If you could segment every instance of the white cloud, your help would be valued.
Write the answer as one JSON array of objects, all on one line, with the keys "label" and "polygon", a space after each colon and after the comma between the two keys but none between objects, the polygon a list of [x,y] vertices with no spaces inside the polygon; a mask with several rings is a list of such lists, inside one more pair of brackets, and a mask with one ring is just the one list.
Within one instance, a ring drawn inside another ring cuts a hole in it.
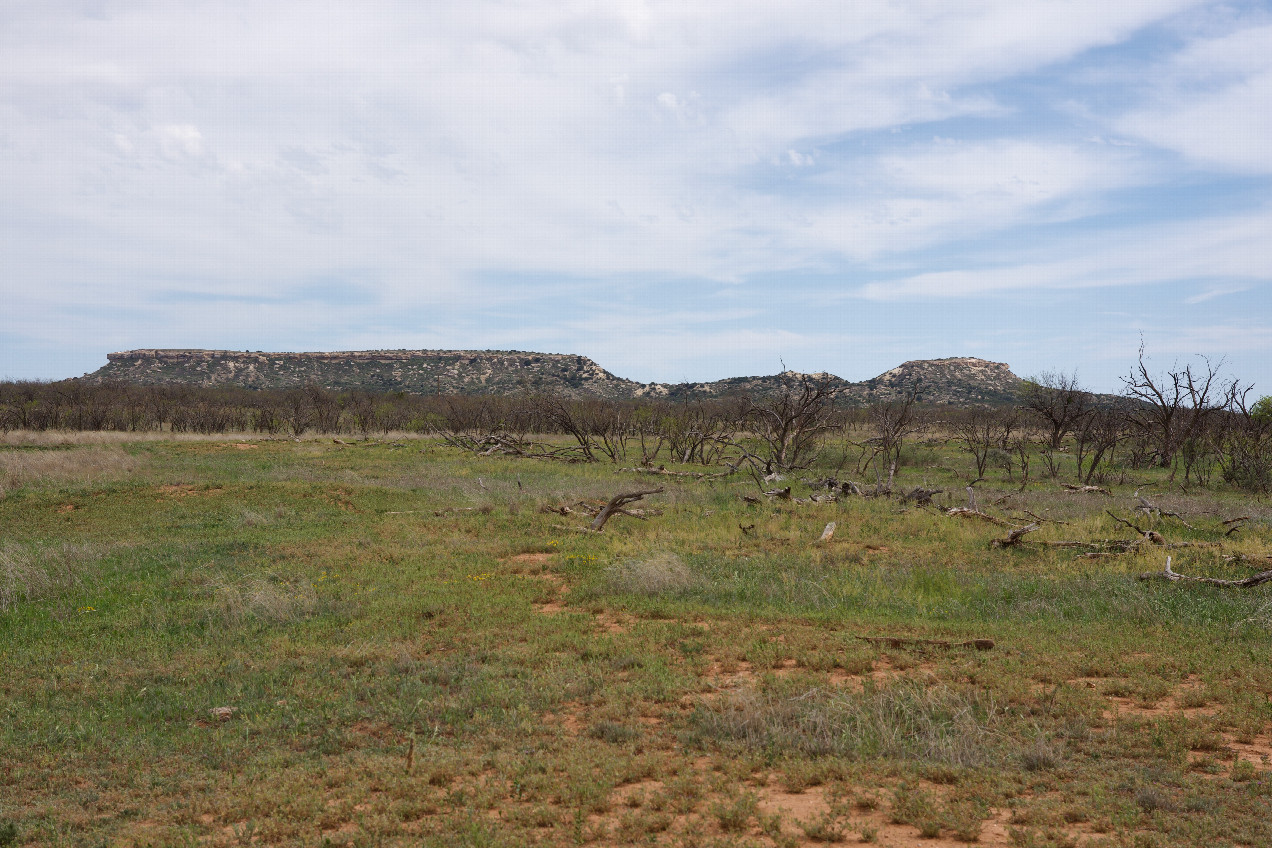
[{"label": "white cloud", "polygon": [[1226,285],[1222,286],[1213,286],[1209,287],[1195,295],[1185,298],[1183,302],[1188,305],[1196,305],[1219,297],[1246,292],[1250,289],[1250,285]]},{"label": "white cloud", "polygon": [[[36,294],[27,309],[54,314],[69,304],[134,308],[133,333],[215,337],[162,305],[173,293],[286,298],[306,279],[359,275],[393,313],[435,310],[452,316],[580,287],[571,307],[591,314],[608,286],[641,289],[651,279],[737,284],[811,271],[854,280],[907,275],[859,289],[868,298],[952,297],[1038,284],[1058,289],[1124,278],[1145,284],[1183,274],[1265,280],[1266,252],[1249,226],[1266,226],[1266,215],[1231,218],[1229,233],[1180,225],[1157,250],[1150,223],[1125,246],[1101,240],[1091,256],[1069,236],[1010,246],[999,262],[931,259],[1002,232],[1120,211],[1109,193],[1163,179],[1127,135],[1245,168],[1265,137],[1267,52],[1261,32],[1195,42],[1168,63],[1171,78],[1127,110],[1123,128],[1075,108],[1055,127],[1058,104],[1024,102],[1011,84],[1097,47],[1110,47],[1196,3],[1172,0],[1135,2],[826,3],[742,0],[727,7],[657,0],[641,2],[319,4],[230,0],[197,4],[102,0],[95,18],[54,0],[0,8],[0,200],[0,245],[12,274]],[[708,344],[699,324],[668,331],[665,343],[717,353],[729,344],[767,344],[760,317],[738,317]],[[220,328],[266,340],[287,309],[226,306],[216,312]],[[393,330],[369,308],[330,310],[309,321],[316,347],[345,320]],[[596,337],[618,349],[625,331],[619,321]],[[556,326],[580,339],[586,331],[570,311]],[[874,130],[897,131],[882,144]]]},{"label": "white cloud", "polygon": [[196,126],[186,124],[159,126],[155,131],[163,157],[170,159],[196,158],[204,155],[203,136]]},{"label": "white cloud", "polygon": [[1192,43],[1159,69],[1152,102],[1130,111],[1113,123],[1117,130],[1180,153],[1203,164],[1237,171],[1267,174],[1272,172],[1272,110],[1267,105],[1272,102],[1272,25],[1249,28]]},{"label": "white cloud", "polygon": [[[996,257],[996,262],[961,269],[927,272],[893,280],[871,282],[856,289],[853,295],[870,300],[943,299],[978,297],[1016,290],[1111,288],[1200,279],[1237,279],[1249,282],[1224,285],[1233,291],[1269,281],[1267,233],[1272,231],[1272,211],[1265,210],[1259,214],[1239,217],[1220,217],[1179,224],[1132,227],[1054,242],[1046,248],[1047,258],[1037,262],[1038,250],[1025,247]],[[1203,297],[1188,302],[1197,303],[1209,298]]]}]

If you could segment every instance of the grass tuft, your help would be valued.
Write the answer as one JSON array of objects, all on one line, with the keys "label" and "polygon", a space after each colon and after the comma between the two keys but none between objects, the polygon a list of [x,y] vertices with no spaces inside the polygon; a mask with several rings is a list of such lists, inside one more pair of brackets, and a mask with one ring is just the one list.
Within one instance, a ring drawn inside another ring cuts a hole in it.
[{"label": "grass tuft", "polygon": [[308,582],[285,583],[272,578],[248,577],[234,582],[214,581],[212,585],[214,596],[214,611],[228,624],[237,626],[251,619],[274,623],[284,623],[302,620],[313,614],[319,605],[315,589]]},{"label": "grass tuft", "polygon": [[20,450],[0,451],[0,489],[16,489],[23,486],[61,483],[101,481],[121,478],[133,473],[140,467],[140,461],[116,445],[109,446],[51,450]]},{"label": "grass tuft", "polygon": [[699,739],[731,742],[755,749],[815,756],[833,755],[858,759],[891,758],[969,767],[991,764],[1001,760],[1001,745],[995,730],[998,714],[993,705],[982,702],[981,695],[944,686],[903,681],[886,688],[861,693],[813,690],[793,699],[746,689],[701,708],[692,716],[692,726]]},{"label": "grass tuft", "polygon": [[57,545],[25,546],[9,543],[0,543],[0,613],[16,608],[19,602],[36,600],[84,588],[93,574],[93,567],[101,555],[100,549],[91,545],[68,543]]},{"label": "grass tuft", "polygon": [[608,574],[610,589],[614,592],[649,596],[682,594],[694,588],[697,583],[689,569],[679,557],[670,553],[658,553],[644,558],[624,561],[611,567]]}]

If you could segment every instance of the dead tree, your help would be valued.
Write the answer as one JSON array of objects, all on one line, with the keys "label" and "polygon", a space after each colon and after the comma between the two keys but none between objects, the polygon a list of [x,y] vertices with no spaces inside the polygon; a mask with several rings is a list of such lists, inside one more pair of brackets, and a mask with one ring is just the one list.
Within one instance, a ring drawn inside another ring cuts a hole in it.
[{"label": "dead tree", "polygon": [[1084,415],[1074,429],[1074,456],[1078,478],[1085,485],[1090,485],[1095,477],[1101,462],[1107,458],[1111,460],[1112,454],[1125,435],[1124,418],[1117,410],[1093,408]]},{"label": "dead tree", "polygon": [[[876,483],[875,494],[891,494],[902,447],[906,439],[923,429],[923,423],[919,421],[914,408],[918,393],[917,384],[899,400],[872,405],[868,410],[868,416],[874,435],[863,443],[863,450],[871,453],[857,469],[863,473],[872,462],[875,467]],[[882,470],[886,466],[888,478],[884,484]]]},{"label": "dead tree", "polygon": [[764,444],[765,471],[769,473],[804,467],[811,461],[824,435],[832,426],[829,419],[831,404],[838,390],[830,375],[811,375],[786,372],[781,377],[781,384],[777,393],[768,399],[749,402],[745,415],[748,426]]},{"label": "dead tree", "polygon": [[1003,437],[1005,430],[1008,435],[1014,427],[1015,415],[1005,416],[996,410],[982,407],[975,407],[964,411],[953,419],[952,425],[956,438],[963,443],[965,449],[973,456],[976,468],[976,479],[983,479],[988,465],[991,452],[1006,441]]},{"label": "dead tree", "polygon": [[1236,383],[1223,381],[1220,376],[1221,361],[1215,365],[1203,356],[1201,366],[1185,365],[1182,369],[1177,365],[1164,374],[1152,374],[1146,362],[1144,347],[1141,343],[1137,364],[1128,375],[1122,378],[1124,395],[1136,402],[1130,418],[1153,444],[1156,463],[1161,468],[1171,468],[1170,480],[1174,481],[1176,456],[1187,441],[1200,435],[1205,421],[1219,410],[1231,407],[1241,392]]},{"label": "dead tree", "polygon": [[1048,371],[1024,382],[1020,395],[1022,406],[1029,410],[1049,428],[1048,447],[1053,451],[1059,449],[1065,437],[1077,424],[1092,406],[1092,394],[1079,385],[1076,372],[1071,375]]}]

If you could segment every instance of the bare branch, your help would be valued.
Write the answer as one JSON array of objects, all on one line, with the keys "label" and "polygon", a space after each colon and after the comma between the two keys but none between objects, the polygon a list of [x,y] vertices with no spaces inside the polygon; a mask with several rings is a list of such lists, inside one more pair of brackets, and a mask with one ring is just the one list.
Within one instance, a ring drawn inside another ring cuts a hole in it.
[{"label": "bare branch", "polygon": [[1243,579],[1235,580],[1185,575],[1173,571],[1171,567],[1171,557],[1168,556],[1163,571],[1157,572],[1148,572],[1140,575],[1139,579],[1144,580],[1160,578],[1172,581],[1185,580],[1223,587],[1244,588],[1250,588],[1272,581],[1272,570],[1264,571]]},{"label": "bare branch", "polygon": [[609,501],[599,512],[589,528],[592,532],[601,532],[605,524],[616,511],[620,511],[626,504],[641,500],[648,495],[664,493],[664,488],[658,488],[626,493],[622,493],[614,496]]}]

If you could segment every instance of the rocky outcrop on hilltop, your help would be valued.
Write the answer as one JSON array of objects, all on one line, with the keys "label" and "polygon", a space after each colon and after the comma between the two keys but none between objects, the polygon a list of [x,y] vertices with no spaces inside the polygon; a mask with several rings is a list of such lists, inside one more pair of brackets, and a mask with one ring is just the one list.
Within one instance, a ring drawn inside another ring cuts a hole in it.
[{"label": "rocky outcrop on hilltop", "polygon": [[942,359],[909,361],[857,386],[865,390],[858,394],[862,402],[894,398],[918,387],[918,401],[925,404],[960,405],[982,404],[991,405],[1009,404],[1015,402],[1021,379],[1011,372],[1007,364],[970,357],[955,357]]},{"label": "rocky outcrop on hilltop", "polygon": [[917,385],[921,404],[1012,404],[1020,381],[1005,364],[967,357],[907,362],[870,380],[854,383],[830,374],[784,374],[731,378],[710,382],[668,384],[636,382],[615,376],[585,356],[513,351],[381,350],[345,352],[284,353],[215,350],[144,349],[108,354],[108,365],[81,379],[94,385],[114,381],[148,385],[234,386],[256,389],[291,388],[313,383],[331,390],[405,391],[420,394],[545,394],[573,398],[694,400],[742,395],[759,397],[775,395],[785,384],[803,377],[831,382],[841,403],[856,405],[899,399]]},{"label": "rocky outcrop on hilltop", "polygon": [[420,394],[480,394],[553,393],[568,397],[624,398],[633,396],[640,384],[614,376],[587,357],[515,351],[475,351],[383,350],[342,352],[282,353],[212,350],[142,349],[108,354],[108,365],[82,378],[89,383],[116,381],[148,385],[238,386],[255,389],[296,387],[312,383],[331,390],[404,391]]}]

